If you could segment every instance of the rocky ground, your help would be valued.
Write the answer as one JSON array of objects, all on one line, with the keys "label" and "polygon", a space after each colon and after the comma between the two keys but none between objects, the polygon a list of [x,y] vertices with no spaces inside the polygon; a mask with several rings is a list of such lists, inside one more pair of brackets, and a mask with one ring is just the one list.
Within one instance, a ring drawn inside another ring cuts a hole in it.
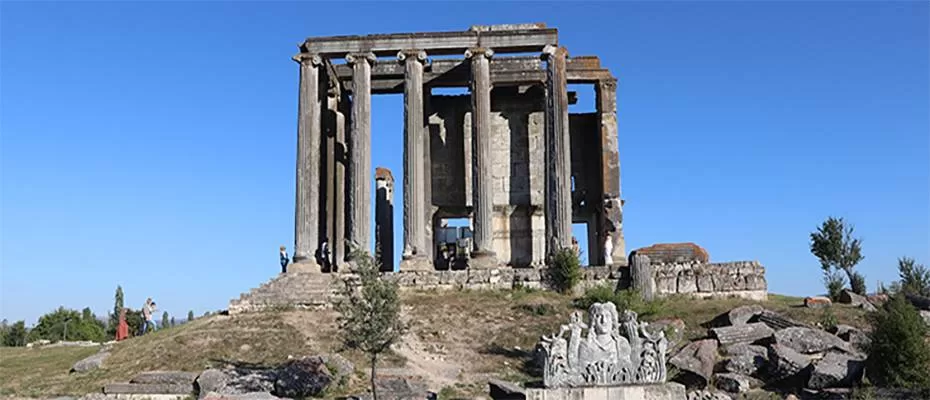
[{"label": "rocky ground", "polygon": [[[110,384],[112,390],[134,391],[150,384],[139,375],[148,371],[177,371],[171,389],[189,388],[187,393],[230,395],[257,390],[280,395],[293,394],[333,397],[365,392],[369,363],[363,355],[341,350],[333,311],[282,311],[231,316],[217,315],[112,345],[103,357],[97,348],[64,348],[0,349],[0,395],[46,398],[100,392]],[[735,299],[696,300],[672,297],[641,313],[641,319],[664,327],[679,343],[671,352],[674,364],[692,388],[713,391],[704,395],[753,395],[761,388],[777,392],[781,383],[795,380],[818,393],[844,383],[857,374],[862,355],[857,347],[865,312],[861,306],[834,303],[830,309],[840,324],[832,334],[816,328],[824,318],[824,310],[805,307],[803,299],[772,295],[766,303]],[[537,381],[538,371],[533,361],[533,347],[541,335],[555,332],[574,309],[572,297],[553,293],[515,290],[496,292],[455,291],[404,294],[404,317],[412,324],[410,334],[381,362],[383,376],[378,385],[389,391],[434,392],[441,398],[470,398],[488,396],[488,380],[495,379],[518,383]],[[68,373],[75,363],[90,356],[96,357],[85,362],[99,367]],[[295,387],[293,381],[313,383]]]}]

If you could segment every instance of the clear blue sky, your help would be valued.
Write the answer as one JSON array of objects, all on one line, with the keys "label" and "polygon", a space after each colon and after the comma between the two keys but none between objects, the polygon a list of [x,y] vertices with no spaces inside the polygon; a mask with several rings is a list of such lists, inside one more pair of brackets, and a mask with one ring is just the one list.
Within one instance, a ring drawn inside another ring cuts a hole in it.
[{"label": "clear blue sky", "polygon": [[[277,246],[292,246],[298,66],[289,59],[306,36],[467,29],[469,25],[543,21],[560,30],[560,39],[573,55],[595,54],[618,76],[620,150],[628,250],[659,242],[693,241],[705,246],[715,261],[755,259],[766,265],[770,292],[804,295],[822,293],[819,266],[808,250],[808,233],[829,214],[848,218],[864,240],[865,259],[859,266],[870,286],[896,278],[896,257],[908,255],[930,264],[930,99],[928,22],[930,15],[927,2],[783,2],[571,3],[338,4],[332,3],[2,3],[0,10],[2,100],[2,217],[0,317],[34,322],[39,315],[61,305],[104,313],[111,308],[115,285],[123,285],[129,306],[138,307],[149,295],[173,315],[221,309],[233,298],[277,274]],[[387,96],[373,99],[373,165],[402,171],[402,96]],[[581,90],[578,112],[593,109],[590,91]]]}]

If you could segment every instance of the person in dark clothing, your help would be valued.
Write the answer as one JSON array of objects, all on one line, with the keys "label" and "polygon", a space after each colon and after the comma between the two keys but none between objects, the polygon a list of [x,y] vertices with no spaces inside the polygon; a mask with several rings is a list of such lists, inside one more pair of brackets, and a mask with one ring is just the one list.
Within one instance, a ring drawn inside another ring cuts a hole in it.
[{"label": "person in dark clothing", "polygon": [[280,248],[280,252],[279,256],[281,267],[282,268],[281,273],[285,273],[287,269],[288,268],[286,268],[290,261],[286,251],[286,247],[285,246],[281,246]]}]

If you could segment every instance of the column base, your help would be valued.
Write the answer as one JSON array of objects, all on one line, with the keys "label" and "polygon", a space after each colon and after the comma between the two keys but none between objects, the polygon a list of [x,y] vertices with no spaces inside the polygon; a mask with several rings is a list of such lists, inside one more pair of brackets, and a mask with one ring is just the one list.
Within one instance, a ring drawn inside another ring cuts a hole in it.
[{"label": "column base", "polygon": [[471,253],[471,257],[469,261],[469,269],[493,269],[501,267],[501,266],[495,252],[487,250],[476,250]]},{"label": "column base", "polygon": [[412,271],[433,271],[434,269],[432,261],[424,255],[406,255],[400,260],[399,271],[403,272]]},{"label": "column base", "polygon": [[311,259],[306,259],[302,260],[299,260],[288,265],[286,273],[322,273],[321,266]]}]

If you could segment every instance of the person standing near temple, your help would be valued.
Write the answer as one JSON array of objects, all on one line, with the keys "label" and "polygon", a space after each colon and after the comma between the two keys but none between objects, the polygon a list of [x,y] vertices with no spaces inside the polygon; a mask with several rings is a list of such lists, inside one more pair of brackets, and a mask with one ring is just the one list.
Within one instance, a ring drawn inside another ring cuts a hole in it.
[{"label": "person standing near temple", "polygon": [[145,334],[147,332],[149,324],[152,318],[153,307],[152,307],[154,303],[151,298],[148,298],[145,303],[142,307],[141,312],[142,310],[143,322],[141,328],[140,336]]},{"label": "person standing near temple", "polygon": [[126,318],[126,308],[121,308],[118,318],[118,327],[117,327],[115,340],[118,342],[127,339],[129,335],[129,327]]},{"label": "person standing near temple", "polygon": [[284,246],[280,246],[279,258],[282,270],[281,271],[282,274],[286,272],[286,268],[289,262],[289,259],[286,251],[286,247]]}]

